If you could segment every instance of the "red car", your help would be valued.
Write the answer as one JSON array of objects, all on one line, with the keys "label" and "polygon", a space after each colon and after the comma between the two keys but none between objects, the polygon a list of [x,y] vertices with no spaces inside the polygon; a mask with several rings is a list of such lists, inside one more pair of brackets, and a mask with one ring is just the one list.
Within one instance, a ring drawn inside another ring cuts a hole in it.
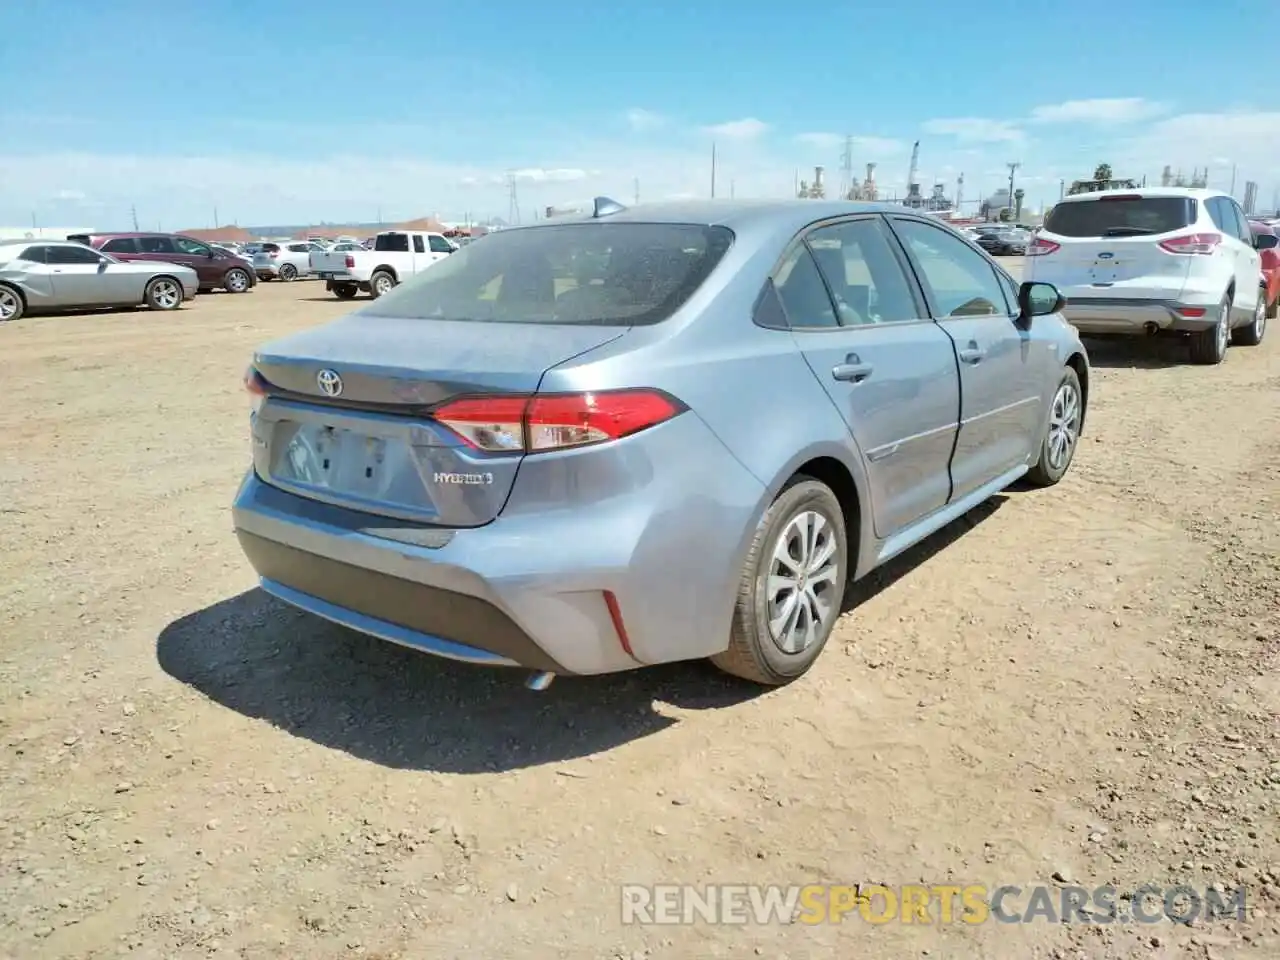
[{"label": "red car", "polygon": [[250,262],[229,252],[192,238],[173,234],[134,232],[68,235],[68,240],[85,244],[124,261],[170,262],[190,267],[197,272],[200,292],[223,289],[230,293],[245,293],[257,284],[257,275]]},{"label": "red car", "polygon": [[1255,249],[1259,252],[1266,293],[1267,310],[1266,317],[1275,318],[1277,314],[1277,305],[1280,300],[1280,235],[1276,228],[1256,221],[1251,221],[1250,226],[1253,236]]}]

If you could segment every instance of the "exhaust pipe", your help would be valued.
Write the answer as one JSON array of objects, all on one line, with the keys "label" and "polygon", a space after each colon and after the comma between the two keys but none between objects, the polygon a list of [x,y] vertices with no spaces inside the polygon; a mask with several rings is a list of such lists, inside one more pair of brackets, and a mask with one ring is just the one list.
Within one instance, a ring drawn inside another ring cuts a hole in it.
[{"label": "exhaust pipe", "polygon": [[527,689],[539,692],[544,691],[549,687],[555,678],[556,674],[546,671],[540,671],[530,675],[525,682],[525,686]]},{"label": "exhaust pipe", "polygon": [[1155,336],[1159,331],[1159,325],[1153,321],[1147,321],[1144,325],[1144,332],[1149,336]]}]

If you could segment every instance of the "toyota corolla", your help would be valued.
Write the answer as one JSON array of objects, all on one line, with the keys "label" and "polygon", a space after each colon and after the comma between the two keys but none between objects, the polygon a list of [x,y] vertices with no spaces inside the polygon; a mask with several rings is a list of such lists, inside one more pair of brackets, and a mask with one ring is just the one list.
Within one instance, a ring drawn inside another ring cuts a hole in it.
[{"label": "toyota corolla", "polygon": [[988,256],[935,219],[897,207],[828,201],[710,202],[626,208],[601,198],[582,218],[496,232],[347,317],[261,346],[248,369],[253,462],[233,503],[236,534],[266,593],[321,617],[440,657],[530,669],[535,687],[557,674],[599,674],[700,657],[758,683],[777,686],[804,674],[828,642],[849,582],[868,573],[1018,479],[1049,486],[1066,474],[1083,428],[1089,387],[1089,361],[1051,284],[1018,284]]}]

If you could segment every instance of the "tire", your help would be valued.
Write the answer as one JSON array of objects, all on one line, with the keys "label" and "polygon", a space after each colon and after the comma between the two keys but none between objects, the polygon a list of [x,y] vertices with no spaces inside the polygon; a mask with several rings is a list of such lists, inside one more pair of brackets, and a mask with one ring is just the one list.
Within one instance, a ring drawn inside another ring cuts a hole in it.
[{"label": "tire", "polygon": [[1266,319],[1276,319],[1277,317],[1278,307],[1280,307],[1280,294],[1278,294],[1276,299],[1272,300],[1266,310]]},{"label": "tire", "polygon": [[[823,650],[841,610],[848,573],[847,533],[840,503],[828,486],[803,474],[792,479],[766,511],[759,524],[747,555],[732,620],[728,649],[710,658],[713,664],[726,673],[767,686],[781,686],[805,674]],[[777,576],[787,569],[777,558],[789,555],[793,563],[815,553],[827,553],[826,562],[807,571],[808,586],[786,591],[776,581],[795,578]],[[779,631],[770,628],[770,615],[787,606],[787,596],[805,601]],[[805,551],[800,539],[816,516],[821,522],[817,551]],[[806,639],[801,628],[807,621],[815,628]],[[811,615],[815,609],[821,614],[817,619]]]},{"label": "tire", "polygon": [[164,276],[155,278],[148,283],[144,295],[144,303],[150,310],[165,311],[175,310],[182,305],[184,294],[181,284],[173,278]]},{"label": "tire", "polygon": [[395,286],[395,278],[387,271],[380,270],[374,272],[370,279],[370,292],[372,297],[376,299],[390,292]]},{"label": "tire", "polygon": [[337,298],[347,300],[352,299],[357,296],[359,289],[357,285],[353,284],[342,284],[331,287],[332,291]]},{"label": "tire", "polygon": [[238,294],[247,292],[251,285],[251,279],[247,272],[240,268],[232,268],[226,272],[223,278],[223,289],[229,293]]},{"label": "tire", "polygon": [[1231,339],[1230,322],[1231,297],[1227,295],[1220,304],[1218,322],[1212,327],[1194,334],[1190,337],[1189,348],[1190,358],[1193,363],[1201,365],[1216,365],[1222,363],[1225,358],[1228,345]]},{"label": "tire", "polygon": [[279,271],[279,279],[284,282],[291,282],[297,279],[298,275],[298,270],[294,265],[286,263],[280,266]]},{"label": "tire", "polygon": [[1253,320],[1249,325],[1236,329],[1232,335],[1232,344],[1247,346],[1259,346],[1265,333],[1267,319],[1269,312],[1265,299],[1266,293],[1264,289],[1259,291],[1259,296]]},{"label": "tire", "polygon": [[16,289],[7,285],[0,284],[0,323],[20,319],[25,311],[25,302],[20,292]]},{"label": "tire", "polygon": [[1026,476],[1027,482],[1038,487],[1047,487],[1057,484],[1067,473],[1077,448],[1084,414],[1084,396],[1078,374],[1071,366],[1065,367],[1051,403],[1038,458]]}]

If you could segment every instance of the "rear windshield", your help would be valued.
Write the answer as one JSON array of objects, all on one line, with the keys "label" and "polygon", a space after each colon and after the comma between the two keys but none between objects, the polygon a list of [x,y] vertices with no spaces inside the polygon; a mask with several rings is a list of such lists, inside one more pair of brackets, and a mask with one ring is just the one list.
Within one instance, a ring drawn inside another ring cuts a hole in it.
[{"label": "rear windshield", "polygon": [[725,227],[670,223],[608,223],[591,222],[552,225],[495,232],[478,244],[468,244],[375,302],[366,311],[379,316],[487,322],[577,324],[624,326],[655,324],[669,317],[696,291],[733,243],[733,233]]},{"label": "rear windshield", "polygon": [[1062,202],[1053,207],[1045,219],[1044,230],[1067,237],[1110,237],[1158,234],[1179,230],[1193,223],[1196,218],[1195,200],[1182,197],[1104,197],[1096,199]]},{"label": "rear windshield", "polygon": [[407,234],[382,234],[376,238],[374,247],[375,251],[392,252],[409,252],[409,238]]},{"label": "rear windshield", "polygon": [[278,252],[280,249],[279,245],[274,243],[264,243],[257,249],[267,252]]}]

